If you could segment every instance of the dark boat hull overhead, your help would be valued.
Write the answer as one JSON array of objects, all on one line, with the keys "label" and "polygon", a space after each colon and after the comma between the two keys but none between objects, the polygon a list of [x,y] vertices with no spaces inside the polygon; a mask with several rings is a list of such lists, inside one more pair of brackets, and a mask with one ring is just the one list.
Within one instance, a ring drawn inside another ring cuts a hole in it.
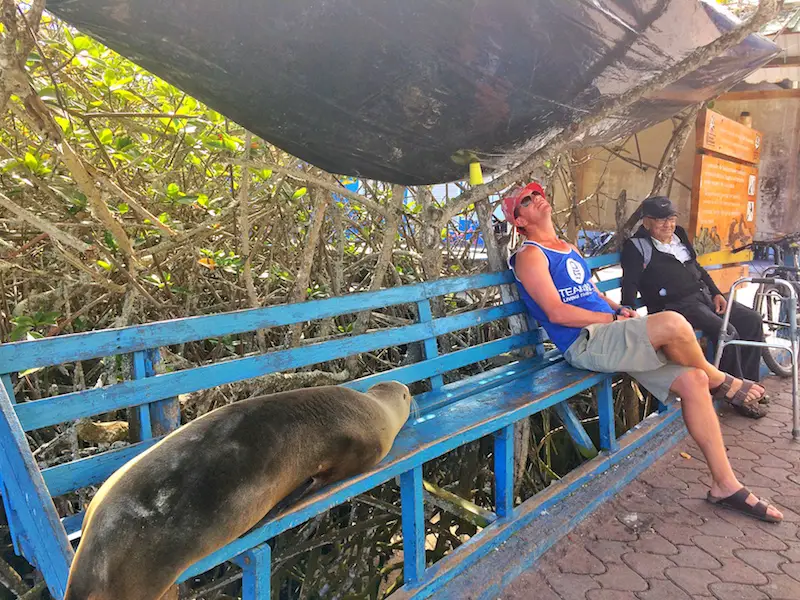
[{"label": "dark boat hull overhead", "polygon": [[[404,184],[423,184],[449,181],[466,177],[465,153],[474,152],[488,168],[505,168],[540,146],[569,123],[588,113],[599,99],[624,92],[735,26],[735,21],[704,0],[158,0],[49,0],[47,9],[289,153],[329,171]],[[604,143],[632,133],[726,90],[777,53],[776,45],[753,34],[728,53],[596,128],[581,145]]]}]

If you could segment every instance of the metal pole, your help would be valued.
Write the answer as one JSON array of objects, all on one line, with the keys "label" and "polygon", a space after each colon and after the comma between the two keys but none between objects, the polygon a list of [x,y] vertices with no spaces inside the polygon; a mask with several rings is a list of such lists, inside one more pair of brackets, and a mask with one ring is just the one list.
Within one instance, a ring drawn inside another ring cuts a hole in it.
[{"label": "metal pole", "polygon": [[797,298],[794,289],[790,286],[791,293],[788,300],[789,306],[789,315],[792,355],[792,380],[793,402],[793,425],[792,434],[795,439],[800,438],[800,410],[798,394],[798,358],[800,358],[798,354],[799,344],[798,345],[797,318]]},{"label": "metal pole", "polygon": [[728,329],[732,307],[735,299],[735,291],[737,286],[749,282],[752,278],[742,278],[733,283],[731,287],[729,296],[730,300],[727,304],[716,348],[714,362],[714,367],[719,367],[724,348],[733,337],[728,333]]}]

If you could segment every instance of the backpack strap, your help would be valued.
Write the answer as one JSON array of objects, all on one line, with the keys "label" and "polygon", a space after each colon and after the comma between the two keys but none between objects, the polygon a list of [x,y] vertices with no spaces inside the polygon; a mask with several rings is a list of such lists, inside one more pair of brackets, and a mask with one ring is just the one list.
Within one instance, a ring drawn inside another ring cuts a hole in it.
[{"label": "backpack strap", "polygon": [[650,262],[652,258],[653,248],[652,243],[648,240],[641,238],[633,237],[635,238],[630,238],[635,247],[638,249],[643,258],[643,268],[646,269]]}]

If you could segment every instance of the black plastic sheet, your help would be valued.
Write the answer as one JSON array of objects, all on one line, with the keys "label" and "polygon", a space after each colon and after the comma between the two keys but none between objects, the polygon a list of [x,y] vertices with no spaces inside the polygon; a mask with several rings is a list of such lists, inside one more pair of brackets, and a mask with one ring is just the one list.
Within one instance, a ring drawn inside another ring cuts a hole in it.
[{"label": "black plastic sheet", "polygon": [[[436,183],[465,178],[469,153],[477,155],[486,168],[506,168],[538,148],[567,125],[590,113],[600,98],[622,93],[734,27],[738,22],[710,1],[678,0],[49,0],[47,9],[287,152],[329,171],[404,184]],[[751,35],[743,43],[676,83],[644,99],[594,129],[580,145],[595,145],[628,135],[728,89],[777,53],[777,47],[761,36]]]}]

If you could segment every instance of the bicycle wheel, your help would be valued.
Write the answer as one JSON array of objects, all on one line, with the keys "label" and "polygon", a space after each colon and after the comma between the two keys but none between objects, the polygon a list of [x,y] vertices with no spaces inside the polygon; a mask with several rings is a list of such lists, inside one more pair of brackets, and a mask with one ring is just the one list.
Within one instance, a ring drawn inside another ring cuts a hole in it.
[{"label": "bicycle wheel", "polygon": [[775,374],[782,377],[790,377],[792,373],[792,368],[790,348],[790,336],[786,303],[782,295],[782,287],[770,284],[760,284],[756,293],[754,304],[754,309],[761,314],[764,322],[764,338],[768,343],[784,345],[787,349],[778,348],[762,348],[762,356],[768,368]]}]

